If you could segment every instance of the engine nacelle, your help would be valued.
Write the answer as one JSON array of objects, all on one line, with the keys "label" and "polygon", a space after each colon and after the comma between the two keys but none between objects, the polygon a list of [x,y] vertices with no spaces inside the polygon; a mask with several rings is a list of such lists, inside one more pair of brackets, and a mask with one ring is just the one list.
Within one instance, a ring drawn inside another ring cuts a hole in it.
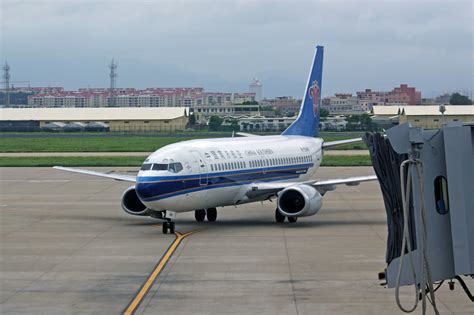
[{"label": "engine nacelle", "polygon": [[283,216],[292,217],[309,216],[317,213],[322,208],[322,196],[314,187],[302,184],[285,188],[278,195],[278,209]]},{"label": "engine nacelle", "polygon": [[123,193],[122,200],[121,204],[124,211],[132,215],[145,216],[149,215],[149,209],[142,203],[137,194],[135,188],[135,186],[131,186]]}]

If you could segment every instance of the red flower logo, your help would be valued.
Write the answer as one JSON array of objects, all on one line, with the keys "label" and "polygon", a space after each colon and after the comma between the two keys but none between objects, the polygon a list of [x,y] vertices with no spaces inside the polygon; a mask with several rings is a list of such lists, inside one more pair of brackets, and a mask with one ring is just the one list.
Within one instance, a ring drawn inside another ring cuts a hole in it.
[{"label": "red flower logo", "polygon": [[314,114],[317,114],[318,112],[318,105],[319,95],[320,89],[318,84],[317,81],[313,81],[313,82],[309,89],[309,95],[312,99],[313,105],[313,110]]}]

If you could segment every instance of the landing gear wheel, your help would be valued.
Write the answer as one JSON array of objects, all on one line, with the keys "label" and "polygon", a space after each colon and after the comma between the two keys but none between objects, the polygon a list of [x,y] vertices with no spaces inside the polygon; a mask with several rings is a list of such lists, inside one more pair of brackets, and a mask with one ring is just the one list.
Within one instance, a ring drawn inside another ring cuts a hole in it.
[{"label": "landing gear wheel", "polygon": [[285,219],[285,216],[281,214],[279,210],[278,211],[278,207],[275,211],[275,218],[276,222],[281,223],[283,223]]},{"label": "landing gear wheel", "polygon": [[162,225],[162,230],[163,234],[167,234],[168,228],[168,222],[166,221],[164,221]]},{"label": "landing gear wheel", "polygon": [[170,234],[175,234],[175,222],[169,222],[169,230]]},{"label": "landing gear wheel", "polygon": [[207,218],[209,222],[212,222],[216,221],[217,217],[217,209],[215,208],[210,208],[206,210],[207,216]]},{"label": "landing gear wheel", "polygon": [[292,223],[297,222],[297,219],[299,218],[295,217],[288,217],[288,221]]},{"label": "landing gear wheel", "polygon": [[203,209],[199,209],[201,210],[196,210],[195,213],[195,217],[196,221],[200,222],[204,221],[204,220],[206,216],[206,211]]}]

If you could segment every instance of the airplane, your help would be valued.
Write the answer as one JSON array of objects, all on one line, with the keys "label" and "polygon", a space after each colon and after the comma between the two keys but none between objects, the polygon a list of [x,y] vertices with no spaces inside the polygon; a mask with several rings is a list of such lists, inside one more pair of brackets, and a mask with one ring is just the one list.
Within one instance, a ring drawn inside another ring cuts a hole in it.
[{"label": "airplane", "polygon": [[326,192],[334,190],[337,185],[357,185],[362,182],[376,180],[376,175],[324,180],[315,178],[315,174],[322,161],[324,150],[330,147],[361,141],[361,138],[326,142],[318,137],[324,47],[317,45],[300,110],[296,120],[280,135],[261,136],[244,133],[237,133],[240,137],[190,140],[164,146],[153,153],[145,160],[136,176],[113,173],[105,173],[89,170],[56,166],[55,169],[108,178],[133,183],[123,194],[121,203],[124,211],[132,215],[147,216],[163,220],[162,229],[164,234],[175,231],[174,219],[177,213],[194,211],[196,222],[204,221],[206,217],[211,222],[217,219],[217,208],[220,207],[276,199],[275,221],[281,223],[285,221],[296,222],[299,217],[315,215],[322,207],[322,199]]}]

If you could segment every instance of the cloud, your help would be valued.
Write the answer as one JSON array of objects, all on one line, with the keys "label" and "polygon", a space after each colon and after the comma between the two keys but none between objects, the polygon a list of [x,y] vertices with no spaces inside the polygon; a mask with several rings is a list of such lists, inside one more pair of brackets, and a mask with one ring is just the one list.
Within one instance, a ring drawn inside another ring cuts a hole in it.
[{"label": "cloud", "polygon": [[113,56],[119,63],[119,86],[185,85],[204,84],[207,90],[244,89],[255,74],[263,80],[265,96],[299,95],[303,87],[316,43],[324,44],[326,49],[323,91],[329,93],[340,91],[352,92],[366,87],[388,89],[400,83],[409,83],[431,93],[454,89],[472,89],[473,54],[472,2],[467,1],[182,1],[16,1],[4,0],[2,4],[2,60],[8,59],[12,67],[12,75],[39,85],[57,84],[75,88],[88,84],[107,86],[107,63]]}]

